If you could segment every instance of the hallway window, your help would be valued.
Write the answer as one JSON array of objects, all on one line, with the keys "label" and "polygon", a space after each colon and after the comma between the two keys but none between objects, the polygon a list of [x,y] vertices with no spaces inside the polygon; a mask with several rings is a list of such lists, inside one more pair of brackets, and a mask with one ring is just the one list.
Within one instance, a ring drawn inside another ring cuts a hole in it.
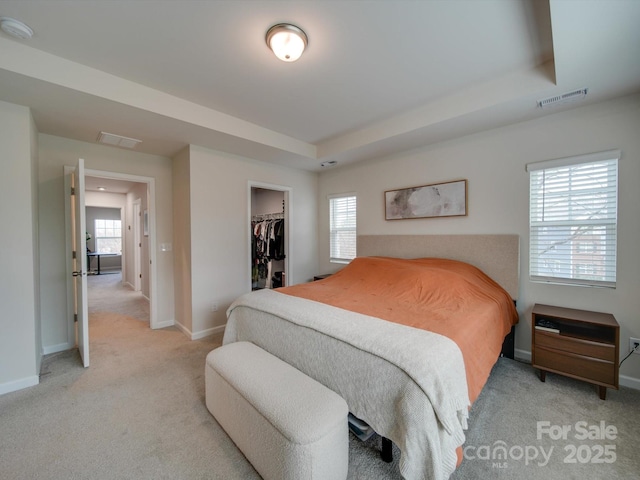
[{"label": "hallway window", "polygon": [[95,219],[95,247],[97,252],[104,253],[109,253],[120,254],[122,251],[122,239],[121,220],[117,220]]}]

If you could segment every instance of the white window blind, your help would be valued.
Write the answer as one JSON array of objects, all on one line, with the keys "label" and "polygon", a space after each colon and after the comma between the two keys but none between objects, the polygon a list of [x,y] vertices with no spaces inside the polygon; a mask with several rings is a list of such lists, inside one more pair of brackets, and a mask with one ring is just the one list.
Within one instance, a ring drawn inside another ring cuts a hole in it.
[{"label": "white window blind", "polygon": [[616,287],[617,204],[619,151],[615,151],[527,165],[530,175],[530,278],[535,281],[594,286]]},{"label": "white window blind", "polygon": [[356,195],[349,194],[349,195],[329,196],[330,208],[330,261],[336,263],[347,263],[351,260],[356,257]]}]

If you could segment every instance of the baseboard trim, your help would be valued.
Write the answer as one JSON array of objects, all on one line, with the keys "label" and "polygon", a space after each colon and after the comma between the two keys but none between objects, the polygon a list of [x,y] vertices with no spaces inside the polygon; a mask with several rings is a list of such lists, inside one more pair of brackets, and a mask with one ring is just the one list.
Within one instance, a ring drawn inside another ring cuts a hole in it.
[{"label": "baseboard trim", "polygon": [[174,325],[176,327],[184,334],[189,338],[191,338],[191,331],[188,329],[183,325],[178,322],[175,322]]},{"label": "baseboard trim", "polygon": [[631,388],[636,390],[640,390],[640,379],[637,378],[624,375],[620,375],[619,378],[619,385],[622,386]]},{"label": "baseboard trim", "polygon": [[161,322],[153,326],[152,329],[155,329],[153,330],[169,327],[176,325],[178,325],[172,320],[166,320],[168,321]]},{"label": "baseboard trim", "polygon": [[60,344],[48,346],[44,346],[43,349],[43,355],[47,355],[56,353],[69,350],[75,347],[76,346],[69,343],[62,343],[64,344]]},{"label": "baseboard trim", "polygon": [[216,334],[224,332],[226,325],[227,324],[215,327],[214,327],[194,333],[191,334],[191,338],[192,340],[196,340],[200,339]]},{"label": "baseboard trim", "polygon": [[192,332],[187,328],[183,325],[177,322],[176,321],[175,326],[183,332],[186,336],[192,340],[198,340],[219,333],[223,332],[227,324],[196,332]]},{"label": "baseboard trim", "polygon": [[515,349],[514,354],[515,359],[519,361],[522,361],[527,363],[531,363],[531,352],[529,351],[524,350],[520,349]]},{"label": "baseboard trim", "polygon": [[38,385],[39,383],[39,375],[34,375],[17,380],[0,384],[0,395],[16,391],[33,386]]}]

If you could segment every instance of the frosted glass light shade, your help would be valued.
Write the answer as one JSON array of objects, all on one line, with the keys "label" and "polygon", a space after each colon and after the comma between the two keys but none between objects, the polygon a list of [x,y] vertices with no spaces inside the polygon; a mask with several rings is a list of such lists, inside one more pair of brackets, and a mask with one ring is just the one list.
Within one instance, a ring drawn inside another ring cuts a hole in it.
[{"label": "frosted glass light shade", "polygon": [[278,58],[286,62],[292,62],[297,60],[302,54],[307,45],[308,41],[306,34],[299,28],[293,25],[287,24],[277,24],[270,28],[266,35],[266,40],[267,44]]}]

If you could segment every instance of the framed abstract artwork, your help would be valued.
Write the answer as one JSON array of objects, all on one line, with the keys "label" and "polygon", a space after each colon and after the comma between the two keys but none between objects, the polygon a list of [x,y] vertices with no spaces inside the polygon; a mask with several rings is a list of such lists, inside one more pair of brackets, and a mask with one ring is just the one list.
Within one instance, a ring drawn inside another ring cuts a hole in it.
[{"label": "framed abstract artwork", "polygon": [[455,181],[384,191],[385,209],[385,220],[461,216],[467,216],[467,179]]}]

